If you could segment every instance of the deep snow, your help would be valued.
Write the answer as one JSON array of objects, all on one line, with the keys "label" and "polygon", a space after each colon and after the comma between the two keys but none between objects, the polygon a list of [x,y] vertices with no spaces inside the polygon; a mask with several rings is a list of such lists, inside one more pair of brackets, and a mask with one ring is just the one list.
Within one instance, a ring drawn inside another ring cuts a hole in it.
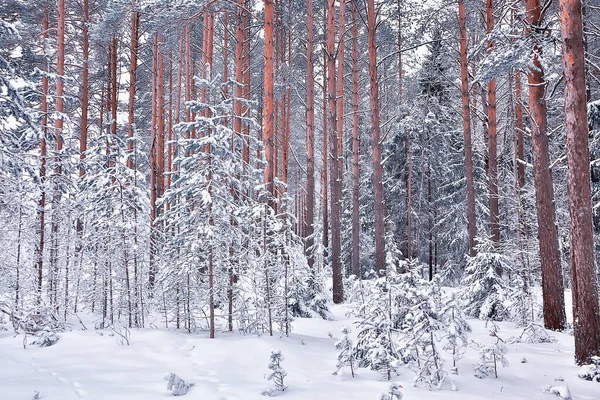
[{"label": "deep snow", "polygon": [[[352,326],[352,321],[345,316],[346,306],[333,306],[334,321],[311,319],[295,319],[291,337],[245,336],[238,333],[218,333],[216,339],[211,340],[204,334],[190,334],[159,329],[131,330],[131,346],[119,345],[115,337],[104,331],[102,336],[94,330],[80,331],[76,325],[73,331],[60,334],[61,340],[53,347],[41,348],[32,345],[23,350],[22,336],[14,338],[11,332],[0,332],[0,400],[31,400],[37,390],[43,400],[100,399],[121,400],[149,400],[171,398],[165,377],[170,371],[195,384],[184,400],[266,399],[260,393],[270,386],[264,378],[271,348],[280,348],[285,358],[283,365],[288,373],[285,383],[290,386],[279,398],[293,400],[376,399],[390,384],[377,373],[359,368],[357,378],[351,378],[349,370],[338,376],[332,375],[336,362],[335,338],[339,337],[344,325]],[[567,334],[553,334],[558,342],[540,344],[508,343],[510,367],[499,369],[499,378],[478,379],[473,376],[471,364],[477,360],[477,350],[469,349],[459,364],[459,376],[450,375],[459,389],[455,392],[412,387],[413,373],[406,369],[393,381],[403,384],[404,400],[539,399],[553,399],[553,395],[544,393],[544,386],[568,386],[574,400],[600,400],[600,384],[581,380],[576,376],[578,369],[573,363],[573,338]],[[473,330],[469,339],[482,343],[493,342],[484,321],[470,320]],[[513,323],[500,323],[499,336],[505,339],[520,335],[522,329],[515,329]],[[519,362],[525,356],[527,363]],[[565,381],[554,381],[560,377]]]}]

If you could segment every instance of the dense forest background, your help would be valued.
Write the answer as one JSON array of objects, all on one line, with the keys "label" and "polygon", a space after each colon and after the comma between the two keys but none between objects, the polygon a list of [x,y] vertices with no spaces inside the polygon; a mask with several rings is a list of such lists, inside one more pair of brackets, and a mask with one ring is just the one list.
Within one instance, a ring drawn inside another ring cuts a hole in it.
[{"label": "dense forest background", "polygon": [[[120,323],[133,327],[164,326],[190,331],[241,330],[245,332],[289,332],[292,317],[328,317],[328,304],[357,296],[360,281],[409,275],[461,288],[467,312],[476,317],[527,322],[542,320],[548,329],[566,329],[563,289],[572,289],[575,315],[576,360],[586,362],[600,347],[598,315],[600,151],[600,7],[596,1],[513,1],[441,1],[201,0],[3,0],[0,9],[0,309],[23,320],[64,320],[83,311],[95,314],[98,329]],[[583,29],[566,29],[583,14]]]}]

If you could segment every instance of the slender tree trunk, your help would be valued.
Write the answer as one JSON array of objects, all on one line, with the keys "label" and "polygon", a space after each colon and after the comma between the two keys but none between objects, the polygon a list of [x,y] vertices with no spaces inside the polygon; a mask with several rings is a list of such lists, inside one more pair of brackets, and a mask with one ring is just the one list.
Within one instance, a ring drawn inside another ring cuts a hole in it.
[{"label": "slender tree trunk", "polygon": [[139,28],[140,14],[137,12],[133,12],[131,18],[131,31],[130,58],[129,81],[129,92],[128,115],[128,136],[129,140],[128,145],[128,152],[127,165],[129,169],[133,169],[133,160],[135,129],[135,101],[137,77],[137,67],[139,44]]},{"label": "slender tree trunk", "polygon": [[467,198],[467,213],[469,244],[469,253],[472,258],[476,253],[475,246],[476,229],[475,210],[475,195],[474,186],[473,163],[471,136],[471,118],[469,88],[469,75],[468,71],[466,13],[464,5],[464,0],[459,0],[459,19],[460,41],[461,86],[464,142],[465,156],[465,171],[467,187],[466,200]]},{"label": "slender tree trunk", "polygon": [[273,38],[274,8],[272,0],[264,0],[265,13],[264,28],[264,84],[263,139],[265,146],[265,156],[266,160],[265,177],[265,185],[268,193],[271,198],[268,201],[269,206],[273,207],[274,203],[273,199],[274,193],[274,138],[275,134],[274,117],[274,47]]},{"label": "slender tree trunk", "polygon": [[352,255],[351,259],[352,265],[352,273],[358,278],[362,277],[360,269],[360,253],[359,249],[360,243],[360,206],[359,202],[360,192],[360,186],[359,153],[360,149],[359,128],[359,104],[360,100],[359,91],[359,44],[358,37],[359,33],[358,22],[358,7],[357,0],[352,0],[352,81],[352,156],[353,172],[352,177],[353,181],[352,196]]},{"label": "slender tree trunk", "polygon": [[[489,195],[490,229],[493,243],[498,247],[500,240],[499,209],[498,187],[497,164],[497,122],[496,99],[496,80],[494,79],[487,84],[487,103],[488,141],[488,175]],[[487,33],[491,34],[494,28],[493,12],[494,8],[493,0],[487,0],[486,7],[486,17]],[[495,43],[488,41],[488,49],[493,49]],[[500,274],[503,272],[498,270]]]},{"label": "slender tree trunk", "polygon": [[[88,134],[88,119],[89,97],[89,6],[89,0],[83,0],[83,15],[82,38],[82,48],[83,58],[81,84],[81,114],[80,137],[79,143],[80,147],[79,156],[80,160],[79,171],[79,175],[80,179],[85,175],[84,161],[86,157]],[[82,260],[81,254],[83,249],[83,216],[79,215],[76,222],[76,243],[74,260]],[[80,263],[79,268],[82,268]]]},{"label": "slender tree trunk", "polygon": [[157,181],[158,177],[157,158],[157,121],[158,117],[157,106],[157,86],[158,64],[158,33],[153,34],[153,54],[152,77],[152,103],[151,107],[152,111],[151,126],[150,164],[150,224],[149,279],[148,284],[150,291],[150,295],[152,295],[155,281],[155,250],[156,241],[155,222],[157,215]]},{"label": "slender tree trunk", "polygon": [[[544,324],[547,329],[556,330],[563,330],[565,326],[564,290],[557,229],[555,221],[555,210],[552,177],[549,164],[549,156],[547,128],[547,110],[545,98],[546,86],[543,67],[539,59],[542,49],[535,45],[533,49],[533,67],[529,69],[528,77],[529,83],[529,102],[532,124],[532,139],[534,162],[534,172],[536,195],[536,203],[538,222],[538,231],[542,276]],[[526,9],[530,36],[535,35],[541,26],[541,0],[526,0]]]},{"label": "slender tree trunk", "polygon": [[[327,61],[328,56],[326,49],[323,52],[323,136],[323,141],[322,150],[323,154],[322,161],[322,194],[323,232],[323,259],[324,265],[327,265],[329,256],[329,209],[328,186],[328,159],[329,155],[328,146],[327,128],[328,124],[327,91]],[[325,23],[325,33],[327,30],[327,19],[326,15],[324,19]]]},{"label": "slender tree trunk", "polygon": [[600,353],[600,323],[598,297],[598,284],[594,261],[594,245],[593,240],[588,136],[584,51],[581,6],[581,0],[560,0],[560,14],[565,86],[565,98],[568,176],[568,193],[569,197],[571,265],[575,345],[575,360],[578,364],[591,363],[591,357]]},{"label": "slender tree trunk", "polygon": [[412,133],[409,129],[407,132],[406,148],[407,146],[407,171],[408,169],[407,178],[407,259],[411,260],[412,256],[412,190],[413,174],[412,161],[411,138],[411,133]]},{"label": "slender tree trunk", "polygon": [[333,277],[333,300],[337,305],[343,301],[343,281],[341,267],[341,241],[340,200],[338,196],[339,171],[338,164],[337,104],[336,93],[335,58],[335,0],[328,0],[327,21],[327,40],[326,44],[327,58],[327,100],[328,130],[331,159],[329,165],[330,170],[331,208],[331,261]]},{"label": "slender tree trunk", "polygon": [[315,158],[314,154],[315,146],[315,134],[314,130],[315,118],[314,67],[314,28],[313,7],[312,0],[307,0],[307,71],[307,94],[306,123],[307,127],[306,136],[307,167],[306,186],[306,215],[304,223],[306,243],[306,254],[308,261],[308,265],[312,269],[314,265],[314,217],[315,183]]},{"label": "slender tree trunk", "polygon": [[[37,300],[38,306],[41,302],[42,294],[45,233],[45,216],[46,194],[45,184],[46,180],[47,135],[48,127],[48,94],[49,84],[47,75],[43,75],[42,80],[41,116],[42,130],[43,135],[40,142],[40,156],[41,162],[40,173],[41,195],[39,202],[39,219],[40,223],[38,253],[36,262],[37,274]],[[49,73],[49,67],[46,52],[46,41],[48,36],[49,22],[49,10],[44,6],[43,32],[42,36],[43,44],[43,56],[42,67],[45,73]]]},{"label": "slender tree trunk", "polygon": [[377,64],[376,27],[376,17],[374,0],[367,0],[367,16],[369,59],[370,91],[371,127],[372,142],[374,202],[375,226],[375,244],[376,270],[380,273],[386,269],[385,256],[385,237],[384,214],[383,173],[383,168],[381,156],[381,138],[379,96]]},{"label": "slender tree trunk", "polygon": [[346,0],[339,2],[339,19],[338,28],[339,36],[337,45],[338,49],[337,54],[337,86],[336,90],[337,106],[337,168],[338,179],[336,185],[340,216],[337,217],[341,219],[341,212],[343,199],[342,195],[343,183],[343,162],[344,118],[344,83],[345,67],[344,63],[345,59],[345,45],[346,23]]}]

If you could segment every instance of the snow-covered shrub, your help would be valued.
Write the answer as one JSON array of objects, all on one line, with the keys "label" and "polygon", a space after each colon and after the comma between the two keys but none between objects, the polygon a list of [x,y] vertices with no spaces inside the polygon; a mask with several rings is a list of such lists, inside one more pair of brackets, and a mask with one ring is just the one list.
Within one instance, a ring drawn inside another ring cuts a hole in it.
[{"label": "snow-covered shrub", "polygon": [[45,328],[42,332],[38,338],[31,343],[32,345],[36,345],[40,347],[49,347],[55,344],[59,341],[59,336],[48,328]]},{"label": "snow-covered shrub", "polygon": [[544,392],[554,395],[564,400],[571,400],[572,398],[570,391],[567,385],[553,386],[549,385],[544,388]]},{"label": "snow-covered shrub", "polygon": [[495,343],[487,345],[478,345],[474,343],[479,349],[479,362],[473,365],[474,371],[474,376],[480,379],[494,375],[497,379],[498,375],[498,364],[499,364],[506,368],[509,364],[505,356],[508,350],[503,341],[497,334],[497,328],[494,323],[492,330],[490,331],[490,335],[496,338]]},{"label": "snow-covered shrub", "polygon": [[600,356],[592,356],[592,364],[585,365],[581,366],[577,376],[585,380],[591,381],[600,382]]},{"label": "snow-covered shrub", "polygon": [[546,330],[540,325],[535,323],[531,323],[527,326],[526,326],[521,334],[517,339],[518,342],[527,343],[552,343],[556,342],[556,338],[553,336],[548,334]]},{"label": "snow-covered shrub", "polygon": [[387,393],[380,394],[379,399],[380,400],[402,400],[403,396],[403,395],[399,389],[403,387],[402,386],[396,383],[395,383],[390,384],[390,385]]},{"label": "snow-covered shrub", "polygon": [[118,324],[119,325],[115,325],[111,326],[111,329],[118,344],[122,346],[125,345],[129,346],[130,344],[131,334],[129,329],[124,325]]},{"label": "snow-covered shrub", "polygon": [[6,304],[0,304],[0,311],[9,316],[9,318],[12,322],[15,333],[35,334],[48,329],[54,332],[61,332],[65,331],[65,324],[59,320],[55,308],[43,305],[31,307],[26,307],[19,312],[14,311]]},{"label": "snow-covered shrub", "polygon": [[188,383],[175,374],[171,373],[166,377],[167,381],[168,379],[167,390],[171,391],[173,396],[181,396],[187,394],[190,388],[194,386],[194,383]]},{"label": "snow-covered shrub", "polygon": [[481,319],[504,320],[509,316],[508,307],[510,298],[508,285],[500,274],[508,274],[512,268],[509,258],[495,249],[493,242],[488,238],[478,237],[477,254],[473,257],[468,257],[465,278],[462,285],[461,296],[465,304],[465,314]]},{"label": "snow-covered shrub", "polygon": [[290,313],[294,317],[332,319],[329,307],[329,300],[324,283],[327,277],[323,276],[324,270],[309,269],[305,256],[302,251],[298,253],[298,250],[304,250],[301,246],[290,247],[289,251],[291,254],[293,268],[293,272],[289,284],[289,307]]},{"label": "snow-covered shrub", "polygon": [[359,331],[354,349],[354,355],[359,367],[366,368],[380,372],[390,380],[392,372],[397,372],[400,356],[396,349],[395,342],[397,335],[397,330],[393,327],[391,302],[393,297],[391,292],[392,287],[385,278],[379,278],[375,284],[371,286],[371,291],[368,299],[364,306],[363,317],[356,322]]},{"label": "snow-covered shrub", "polygon": [[284,359],[284,357],[279,349],[272,349],[270,356],[270,361],[268,367],[270,371],[265,375],[265,379],[273,382],[273,386],[270,388],[262,392],[263,395],[270,396],[274,396],[281,392],[285,391],[287,387],[284,382],[284,379],[287,375],[287,373],[281,364]]},{"label": "snow-covered shrub", "polygon": [[464,354],[468,345],[468,333],[471,332],[471,327],[465,319],[461,308],[457,302],[456,295],[454,294],[442,305],[441,315],[443,323],[446,327],[443,349],[452,355],[453,365],[451,371],[454,374],[458,374],[457,362]]},{"label": "snow-covered shrub", "polygon": [[453,389],[454,385],[449,380],[446,372],[443,368],[444,363],[437,345],[445,330],[445,325],[439,312],[440,292],[437,281],[431,281],[416,299],[417,303],[407,313],[402,331],[405,336],[400,342],[401,353],[411,369],[415,372],[414,385],[425,384],[430,388],[441,388],[444,382],[449,382]]},{"label": "snow-covered shrub", "polygon": [[351,331],[347,326],[342,329],[342,335],[340,339],[334,344],[335,348],[339,351],[337,359],[338,360],[336,365],[337,369],[333,374],[335,375],[346,366],[349,366],[351,371],[352,377],[355,377],[354,370],[354,360],[353,345],[352,341],[348,337]]}]

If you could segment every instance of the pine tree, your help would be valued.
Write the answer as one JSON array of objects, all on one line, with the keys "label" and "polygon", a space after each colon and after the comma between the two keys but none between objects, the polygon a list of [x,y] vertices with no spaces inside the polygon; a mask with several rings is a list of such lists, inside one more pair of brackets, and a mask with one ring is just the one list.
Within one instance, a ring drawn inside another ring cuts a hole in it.
[{"label": "pine tree", "polygon": [[354,367],[354,352],[353,345],[352,341],[348,337],[351,331],[347,326],[342,329],[342,335],[339,340],[335,342],[334,347],[339,351],[337,359],[336,370],[333,374],[336,375],[345,367],[349,365],[351,372],[353,378],[355,376]]},{"label": "pine tree", "polygon": [[281,392],[285,391],[288,387],[284,382],[284,379],[287,375],[287,373],[281,364],[284,360],[284,357],[279,349],[272,349],[270,356],[270,361],[268,367],[270,371],[265,375],[265,379],[273,382],[273,387],[269,389],[262,392],[263,395],[270,396],[274,396]]}]

